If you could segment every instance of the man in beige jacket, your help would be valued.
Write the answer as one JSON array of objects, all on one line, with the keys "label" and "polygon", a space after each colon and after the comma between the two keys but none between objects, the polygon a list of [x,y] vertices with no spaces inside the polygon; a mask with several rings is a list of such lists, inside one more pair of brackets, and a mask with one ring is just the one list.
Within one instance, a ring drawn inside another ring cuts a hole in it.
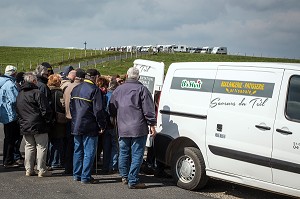
[{"label": "man in beige jacket", "polygon": [[71,120],[72,118],[70,112],[70,99],[73,88],[83,82],[85,75],[85,71],[79,68],[77,69],[76,70],[76,76],[74,82],[71,83],[65,88],[63,96],[66,113],[66,117],[68,121],[66,125],[66,130],[65,149],[65,158],[64,162],[65,170],[65,174],[72,174],[73,172],[73,160],[74,142],[73,137],[71,134]]}]

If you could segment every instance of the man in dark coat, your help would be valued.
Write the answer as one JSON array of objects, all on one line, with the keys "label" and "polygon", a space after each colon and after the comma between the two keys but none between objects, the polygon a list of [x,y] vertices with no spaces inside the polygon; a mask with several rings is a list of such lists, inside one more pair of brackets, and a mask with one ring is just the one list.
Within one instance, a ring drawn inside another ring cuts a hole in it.
[{"label": "man in dark coat", "polygon": [[73,177],[75,181],[80,181],[85,184],[95,183],[96,182],[91,175],[98,142],[98,134],[103,133],[106,126],[106,121],[105,108],[102,101],[103,97],[100,89],[95,83],[100,74],[96,69],[87,69],[86,74],[84,82],[74,87],[71,93],[70,108],[71,115],[72,119],[72,131],[71,131],[74,136],[74,149],[73,172]]},{"label": "man in dark coat", "polygon": [[[156,121],[154,103],[150,92],[142,83],[138,81],[139,77],[139,69],[132,67],[127,70],[127,78],[124,84],[118,86],[112,94],[110,101],[110,114],[113,116],[117,116],[117,124],[119,136],[119,172],[122,177],[122,181],[124,184],[128,184],[129,188],[134,189],[139,189],[146,188],[144,183],[139,182],[138,174],[142,163],[147,136],[149,133],[153,137],[156,133],[155,129]],[[150,131],[148,130],[150,125]]]},{"label": "man in dark coat", "polygon": [[46,160],[48,144],[48,132],[49,132],[52,115],[51,109],[45,95],[38,89],[37,84],[37,78],[34,74],[30,73],[25,73],[24,78],[24,83],[21,87],[21,91],[17,97],[16,107],[16,111],[18,116],[20,127],[21,134],[24,136],[25,144],[25,162],[26,176],[31,176],[35,174],[34,170],[35,162],[37,163],[38,177],[47,177],[53,174],[47,170],[46,164]]}]

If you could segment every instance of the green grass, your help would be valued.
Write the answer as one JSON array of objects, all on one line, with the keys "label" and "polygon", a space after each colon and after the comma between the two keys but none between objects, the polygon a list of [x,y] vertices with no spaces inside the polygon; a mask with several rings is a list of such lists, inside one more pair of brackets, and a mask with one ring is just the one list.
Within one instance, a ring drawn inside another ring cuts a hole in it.
[{"label": "green grass", "polygon": [[71,63],[76,63],[88,60],[95,58],[105,57],[114,55],[118,55],[121,53],[103,51],[97,50],[87,50],[73,49],[51,48],[44,48],[22,47],[8,47],[0,46],[0,72],[3,72],[5,67],[9,64],[17,66],[19,71],[29,71],[35,69],[37,65],[43,62],[48,62],[55,68],[67,65]]},{"label": "green grass", "polygon": [[[94,59],[97,58],[103,58],[111,56],[120,55],[120,52],[111,52],[96,50],[88,50],[72,49],[50,48],[17,47],[8,47],[0,46],[0,72],[3,73],[6,66],[9,64],[17,66],[19,71],[31,71],[35,69],[37,65],[43,62],[48,62],[55,68]],[[129,58],[116,61],[105,62],[100,64],[96,64],[96,68],[104,75],[125,74],[128,68],[132,66],[135,59],[145,59],[160,62],[164,62],[165,66],[165,72],[166,72],[171,63],[178,62],[277,62],[300,63],[300,60],[296,59],[273,58],[229,55],[221,55],[192,53],[160,53],[156,55],[150,54],[145,54],[137,56],[134,53],[132,57],[128,56]],[[94,64],[84,68],[95,68]]]},{"label": "green grass", "polygon": [[[246,56],[224,55],[209,54],[189,53],[160,53],[156,55],[147,54],[138,57],[138,59],[143,59],[160,62],[164,62],[165,66],[165,74],[171,63],[178,62],[271,62],[296,63],[300,63],[300,60],[292,59],[274,58],[256,57]],[[125,60],[118,61],[114,61],[97,65],[97,68],[100,70],[101,74],[109,75],[120,74],[126,74],[127,69],[133,65],[133,61],[137,58],[135,57],[133,58],[129,58]]]}]

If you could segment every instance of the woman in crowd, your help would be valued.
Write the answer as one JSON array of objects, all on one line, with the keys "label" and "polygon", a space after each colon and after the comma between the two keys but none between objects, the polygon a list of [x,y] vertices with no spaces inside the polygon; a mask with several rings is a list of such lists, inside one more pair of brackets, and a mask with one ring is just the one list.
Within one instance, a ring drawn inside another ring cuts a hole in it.
[{"label": "woman in crowd", "polygon": [[61,168],[63,165],[63,139],[65,136],[66,128],[66,124],[61,121],[57,121],[60,119],[57,117],[57,112],[64,114],[65,114],[65,110],[62,104],[63,104],[63,93],[60,87],[61,81],[61,77],[57,74],[53,74],[49,76],[47,85],[50,88],[52,100],[52,104],[51,105],[53,113],[54,119],[53,129],[52,130],[49,134],[49,140],[48,161],[48,165],[53,169],[57,168]]}]

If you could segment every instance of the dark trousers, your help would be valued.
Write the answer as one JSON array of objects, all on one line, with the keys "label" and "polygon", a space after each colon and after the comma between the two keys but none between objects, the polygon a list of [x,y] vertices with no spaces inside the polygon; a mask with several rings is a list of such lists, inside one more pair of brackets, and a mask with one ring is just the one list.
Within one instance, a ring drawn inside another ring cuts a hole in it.
[{"label": "dark trousers", "polygon": [[17,121],[12,121],[12,122],[5,124],[4,125],[4,136],[5,136],[4,140],[3,159],[3,164],[5,165],[9,165],[14,163],[14,157],[15,145],[18,139],[20,139],[20,129],[19,125]]},{"label": "dark trousers", "polygon": [[71,120],[69,120],[66,124],[66,137],[64,139],[64,151],[65,149],[64,156],[64,160],[65,172],[71,174],[73,171],[73,162],[74,144],[74,137],[71,133]]}]

